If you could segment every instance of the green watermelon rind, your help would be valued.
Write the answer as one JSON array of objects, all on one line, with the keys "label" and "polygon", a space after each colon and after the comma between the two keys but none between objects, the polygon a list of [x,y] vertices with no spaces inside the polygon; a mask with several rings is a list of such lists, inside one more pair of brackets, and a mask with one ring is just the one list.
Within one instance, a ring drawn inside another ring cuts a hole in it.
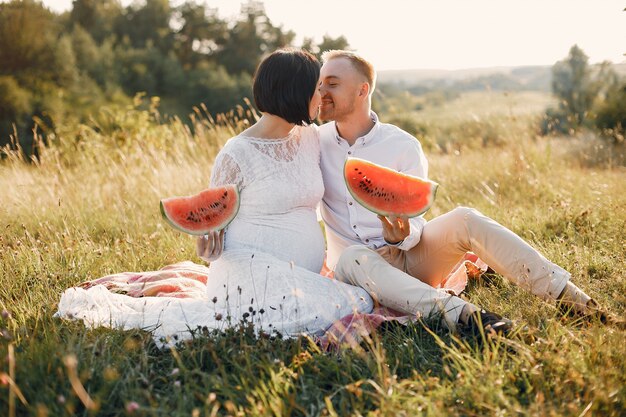
[{"label": "green watermelon rind", "polygon": [[208,230],[196,231],[186,229],[170,219],[166,213],[163,204],[163,200],[160,201],[160,210],[163,218],[175,229],[187,234],[199,236],[205,235],[212,231],[220,231],[228,226],[234,219],[238,213],[240,206],[240,194],[239,189],[235,186],[233,186],[235,192],[237,197],[236,201],[237,201],[236,209],[232,212],[234,213],[226,219],[221,224],[214,228]]},{"label": "green watermelon rind", "polygon": [[[374,207],[360,198],[349,186],[347,178],[345,178],[346,166],[349,160],[359,160],[368,164],[377,165],[390,171],[391,169],[360,158],[347,158],[344,164],[344,181],[348,190],[354,199],[361,205],[368,210],[376,214],[381,215],[386,217],[391,216],[405,216],[409,218],[416,217],[421,215],[428,211],[434,202],[439,184],[431,180],[419,178],[419,180],[431,184],[431,190],[429,198],[429,204],[418,212],[412,213],[397,213],[381,210]],[[396,172],[400,175],[403,175],[411,177],[418,178],[410,175],[399,172]]]}]

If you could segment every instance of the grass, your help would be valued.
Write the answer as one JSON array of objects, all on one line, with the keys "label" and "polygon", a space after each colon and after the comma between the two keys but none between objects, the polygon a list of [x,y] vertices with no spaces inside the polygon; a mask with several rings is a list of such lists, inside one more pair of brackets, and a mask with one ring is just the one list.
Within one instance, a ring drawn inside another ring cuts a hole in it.
[{"label": "grass", "polygon": [[[198,109],[192,131],[179,122],[157,122],[155,111],[132,108],[99,113],[90,125],[62,130],[35,163],[27,163],[10,150],[0,167],[0,310],[6,311],[0,318],[0,411],[3,415],[138,415],[142,416],[281,415],[377,416],[446,415],[624,415],[626,411],[626,360],[623,331],[593,323],[585,326],[560,317],[554,308],[497,278],[492,286],[470,285],[467,296],[473,301],[528,325],[537,340],[532,343],[521,338],[491,342],[461,340],[434,326],[430,331],[418,323],[405,328],[393,327],[363,343],[362,350],[345,350],[335,354],[323,353],[306,337],[293,340],[254,337],[248,328],[201,334],[173,349],[159,349],[145,331],[88,330],[80,323],[64,322],[52,317],[62,290],[76,283],[115,272],[156,269],[173,262],[195,258],[194,240],[163,226],[156,204],[161,196],[193,192],[207,185],[213,158],[224,140],[243,127],[250,115],[240,109],[226,118],[212,121]],[[614,313],[623,316],[626,310],[626,281],[624,273],[626,218],[625,172],[616,150],[598,152],[606,146],[595,139],[536,138],[532,123],[534,115],[518,113],[484,118],[501,140],[445,149],[433,147],[429,155],[431,177],[441,184],[437,201],[427,217],[444,213],[458,205],[473,206],[511,228],[572,273],[576,282]],[[470,120],[453,116],[430,121],[433,133],[446,130],[460,141]]]},{"label": "grass", "polygon": [[[494,146],[504,146],[536,135],[535,122],[529,125],[529,121],[537,118],[546,107],[553,104],[554,100],[549,94],[540,92],[511,92],[488,91],[484,92],[468,92],[448,97],[443,92],[435,92],[417,97],[408,94],[387,100],[385,109],[389,122],[393,123],[419,138],[424,148],[432,153],[449,153]],[[410,110],[417,106],[418,110]]]}]

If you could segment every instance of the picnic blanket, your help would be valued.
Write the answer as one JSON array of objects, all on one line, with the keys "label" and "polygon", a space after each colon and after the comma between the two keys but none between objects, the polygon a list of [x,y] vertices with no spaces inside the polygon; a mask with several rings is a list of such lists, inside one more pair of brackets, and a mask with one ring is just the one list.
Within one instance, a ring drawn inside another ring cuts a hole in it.
[{"label": "picnic blanket", "polygon": [[[125,272],[109,275],[81,283],[77,287],[87,289],[100,285],[110,292],[136,298],[145,297],[163,297],[201,299],[206,297],[206,283],[209,278],[209,267],[188,261],[185,261],[166,266],[156,271],[138,272]],[[380,327],[383,323],[393,321],[403,325],[420,317],[408,315],[383,306],[377,306],[369,313],[356,313],[350,314],[334,322],[322,335],[314,339],[323,350],[336,350],[345,346],[356,349],[363,339],[368,337]],[[487,265],[474,254],[469,251],[465,256],[455,267],[444,281],[442,287],[456,295],[460,294],[467,285],[468,279],[477,278],[487,269]],[[332,279],[332,271],[324,267],[320,274]]]}]

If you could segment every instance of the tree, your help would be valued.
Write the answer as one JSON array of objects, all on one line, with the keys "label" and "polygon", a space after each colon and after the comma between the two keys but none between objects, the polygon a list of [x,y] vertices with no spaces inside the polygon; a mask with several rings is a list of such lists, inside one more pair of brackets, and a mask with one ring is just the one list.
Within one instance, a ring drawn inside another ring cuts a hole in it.
[{"label": "tree", "polygon": [[85,29],[97,43],[102,43],[105,39],[113,33],[116,22],[122,14],[123,8],[118,0],[73,0],[72,7],[69,18],[70,25],[69,30],[78,25]]},{"label": "tree", "polygon": [[27,126],[28,119],[32,112],[31,95],[28,91],[20,87],[17,81],[11,76],[0,76],[0,147],[8,142],[8,136],[12,131],[12,125],[16,125],[15,126],[19,132]]},{"label": "tree", "polygon": [[0,143],[5,143],[12,130],[11,126],[15,124],[18,129],[18,135],[22,143],[28,145],[29,139],[25,137],[32,126],[32,116],[36,116],[46,124],[52,125],[51,115],[61,113],[65,110],[62,98],[75,81],[75,59],[70,39],[62,34],[62,28],[55,15],[38,2],[30,0],[0,3],[0,76],[4,76],[2,89],[3,101],[0,113]]},{"label": "tree", "polygon": [[187,2],[177,8],[176,19],[180,28],[175,35],[177,46],[176,50],[181,63],[185,69],[189,69],[197,67],[199,63],[209,58],[218,50],[225,41],[226,34],[228,29],[226,22],[219,18],[214,9],[209,9],[203,4],[199,4]]},{"label": "tree", "polygon": [[55,16],[40,4],[31,0],[19,1],[15,0],[9,3],[0,3],[0,74],[16,75],[23,79],[31,75],[35,77],[53,78],[52,71],[56,62],[54,52],[57,38],[61,29],[55,20]]},{"label": "tree", "polygon": [[108,85],[117,84],[117,80],[115,76],[115,65],[113,53],[111,46],[112,41],[110,38],[106,40],[99,46],[89,33],[80,25],[75,25],[70,33],[71,39],[76,61],[76,66],[79,73],[93,79],[101,88],[106,89]]},{"label": "tree", "polygon": [[607,94],[606,98],[598,107],[596,118],[596,125],[601,131],[609,136],[616,142],[624,142],[626,134],[626,81],[622,85],[611,90]]},{"label": "tree", "polygon": [[323,37],[322,42],[318,46],[320,53],[322,53],[328,50],[349,50],[349,44],[347,40],[344,36],[340,36],[336,38],[334,38],[326,34]]},{"label": "tree", "polygon": [[125,11],[119,18],[116,25],[116,32],[122,40],[127,39],[131,46],[135,48],[141,48],[153,46],[159,49],[161,52],[166,53],[173,47],[173,32],[170,27],[170,21],[173,16],[173,11],[168,0],[146,0],[145,4],[141,5],[137,3],[127,7]]},{"label": "tree", "polygon": [[584,123],[593,104],[597,91],[591,77],[591,72],[588,63],[588,58],[582,50],[576,44],[570,49],[568,57],[565,60],[557,62],[553,67],[553,73],[552,88],[553,92],[559,100],[559,109],[568,120],[575,130]]},{"label": "tree", "polygon": [[321,44],[316,45],[313,38],[304,38],[303,42],[301,47],[309,52],[313,53],[320,60],[322,53],[329,50],[349,50],[349,44],[347,40],[344,36],[340,36],[336,38],[331,37],[329,34],[324,35]]},{"label": "tree", "polygon": [[596,99],[604,100],[613,92],[619,89],[621,85],[620,75],[615,70],[613,64],[609,61],[605,61],[600,63],[594,76],[592,82],[592,91],[596,91]]},{"label": "tree", "polygon": [[274,26],[266,14],[262,3],[255,1],[250,1],[242,6],[241,17],[230,30],[221,50],[217,56],[217,61],[228,69],[230,73],[239,74],[245,72],[249,74],[253,74],[262,56],[279,48],[291,45],[296,35],[291,31],[283,32],[281,27]]}]

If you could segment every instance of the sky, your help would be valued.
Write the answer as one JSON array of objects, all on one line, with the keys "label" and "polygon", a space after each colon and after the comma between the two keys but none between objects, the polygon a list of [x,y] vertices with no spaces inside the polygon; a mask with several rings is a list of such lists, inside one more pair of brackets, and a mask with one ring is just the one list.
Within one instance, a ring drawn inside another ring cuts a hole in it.
[{"label": "sky", "polygon": [[[363,0],[264,0],[265,10],[272,23],[296,32],[296,46],[306,37],[313,37],[318,43],[325,34],[335,37],[342,35],[346,37],[352,49],[371,61],[378,70],[407,69],[452,69],[531,65],[551,65],[567,56],[570,47],[577,43],[589,57],[590,64],[607,60],[617,63],[626,62],[626,3],[621,0]],[[218,15],[224,18],[238,16],[242,0],[206,0],[206,4],[218,10]],[[42,0],[45,5],[57,12],[70,9],[72,0]],[[130,4],[130,0],[121,0],[124,5]]]}]

